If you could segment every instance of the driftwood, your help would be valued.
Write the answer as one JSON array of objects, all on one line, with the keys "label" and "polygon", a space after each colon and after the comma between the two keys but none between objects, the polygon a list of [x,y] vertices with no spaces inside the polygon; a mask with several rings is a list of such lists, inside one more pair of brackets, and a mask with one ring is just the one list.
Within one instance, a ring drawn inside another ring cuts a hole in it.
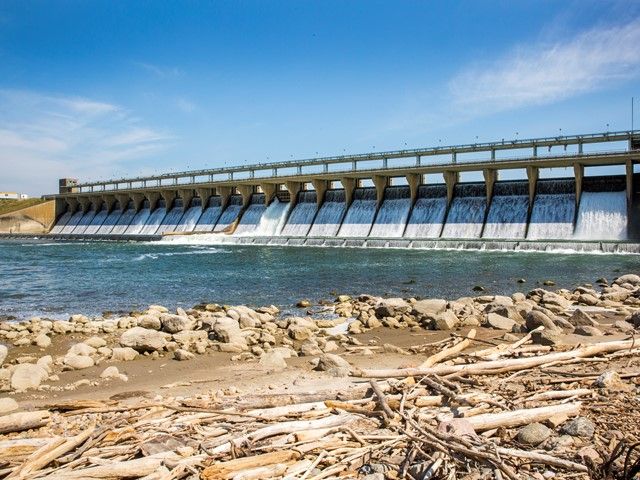
[{"label": "driftwood", "polygon": [[300,456],[299,452],[292,450],[286,450],[241,458],[224,462],[205,468],[201,475],[202,480],[216,480],[232,478],[239,472],[245,470],[249,470],[274,464],[279,464],[293,460],[297,460]]},{"label": "driftwood", "polygon": [[47,410],[39,410],[41,411],[27,412],[19,412],[0,417],[0,434],[13,432],[17,432],[41,427],[47,424],[50,420],[50,412]]},{"label": "driftwood", "polygon": [[579,402],[567,404],[528,409],[524,409],[490,414],[479,415],[471,417],[468,420],[476,431],[481,431],[493,429],[501,427],[513,427],[546,420],[555,415],[561,415],[574,416],[579,414],[581,406]]},{"label": "driftwood", "polygon": [[477,330],[473,329],[468,332],[465,339],[451,347],[446,348],[439,352],[431,356],[420,365],[419,368],[428,368],[442,361],[447,358],[454,356],[461,352],[469,346],[476,335],[476,331]]}]

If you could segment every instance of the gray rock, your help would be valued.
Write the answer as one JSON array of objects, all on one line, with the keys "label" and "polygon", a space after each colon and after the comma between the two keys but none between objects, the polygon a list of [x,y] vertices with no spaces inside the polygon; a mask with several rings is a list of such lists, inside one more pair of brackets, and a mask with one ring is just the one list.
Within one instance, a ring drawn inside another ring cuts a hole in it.
[{"label": "gray rock", "polygon": [[160,330],[162,327],[162,323],[158,317],[154,315],[144,315],[137,318],[138,326],[149,329],[154,330]]},{"label": "gray rock", "polygon": [[319,346],[316,342],[307,340],[301,345],[300,350],[300,354],[304,356],[314,356],[322,354],[322,351]]},{"label": "gray rock", "polygon": [[614,391],[624,391],[630,389],[630,385],[625,384],[617,372],[612,370],[609,370],[602,373],[594,382],[594,386],[599,388],[603,388]]},{"label": "gray rock", "polygon": [[640,310],[633,312],[627,319],[626,317],[626,321],[632,324],[634,328],[639,329],[640,329]]},{"label": "gray rock", "polygon": [[8,352],[7,346],[0,344],[0,365],[2,365],[7,356]]},{"label": "gray rock", "polygon": [[568,435],[581,438],[588,439],[592,438],[595,432],[595,424],[589,419],[585,417],[576,417],[568,422],[563,426],[562,431]]},{"label": "gray rock", "polygon": [[119,379],[123,381],[128,381],[128,377],[125,375],[120,373],[117,367],[113,366],[109,366],[101,373],[100,377],[104,379]]},{"label": "gray rock", "polygon": [[587,336],[603,336],[604,334],[602,331],[595,327],[586,325],[581,325],[577,327],[576,328],[574,332],[574,333],[578,335]]},{"label": "gray rock", "polygon": [[139,354],[137,351],[130,347],[116,347],[112,349],[111,356],[111,361],[131,361],[135,359]]},{"label": "gray rock", "polygon": [[446,311],[436,314],[432,319],[431,324],[433,329],[438,330],[451,330],[456,327],[459,322],[458,318],[452,310],[444,310]]},{"label": "gray rock", "polygon": [[17,365],[13,371],[11,378],[11,388],[18,391],[38,388],[43,380],[48,378],[48,373],[41,367],[35,364],[26,363]]},{"label": "gray rock", "polygon": [[557,330],[548,330],[544,329],[546,330],[534,332],[531,337],[534,344],[549,346],[562,345],[563,341],[562,334]]},{"label": "gray rock", "polygon": [[580,309],[576,309],[568,320],[572,325],[576,327],[581,326],[590,326],[597,327],[600,325],[596,321],[591,318],[587,313]]},{"label": "gray rock", "polygon": [[550,436],[552,431],[547,427],[540,423],[532,423],[520,429],[517,434],[517,439],[521,444],[536,446],[545,441]]},{"label": "gray rock", "polygon": [[120,338],[120,344],[124,347],[130,347],[140,352],[151,351],[161,351],[167,343],[166,334],[153,330],[140,327],[135,327],[124,332]]},{"label": "gray rock", "polygon": [[526,326],[529,331],[533,330],[541,326],[545,326],[545,331],[558,331],[560,330],[557,326],[547,315],[540,311],[536,310],[532,310],[526,314]]},{"label": "gray rock", "polygon": [[492,328],[502,330],[512,331],[513,327],[518,324],[513,320],[503,316],[496,313],[488,313],[486,321],[486,325]]},{"label": "gray rock", "polygon": [[178,360],[179,361],[185,361],[193,359],[195,356],[194,354],[186,350],[182,349],[176,349],[174,353],[174,359]]},{"label": "gray rock", "polygon": [[613,323],[613,327],[620,331],[624,333],[631,333],[634,331],[634,327],[629,323],[623,320],[617,320]]},{"label": "gray rock", "polygon": [[64,359],[64,364],[71,368],[75,370],[85,369],[94,366],[94,361],[91,357],[82,355],[66,355]]},{"label": "gray rock", "polygon": [[191,330],[192,326],[192,321],[187,317],[182,316],[178,315],[168,314],[163,314],[159,317],[162,324],[162,329],[166,332],[173,334],[186,330]]},{"label": "gray rock", "polygon": [[621,276],[614,280],[614,283],[618,285],[629,284],[635,286],[639,286],[640,284],[640,276],[635,274],[626,274]]},{"label": "gray rock", "polygon": [[413,305],[413,313],[420,315],[434,315],[444,311],[447,305],[447,301],[442,299],[427,299],[416,301]]},{"label": "gray rock", "polygon": [[4,414],[12,412],[18,409],[19,407],[18,403],[12,398],[8,397],[3,397],[5,398],[0,398],[0,414]]},{"label": "gray rock", "polygon": [[330,375],[336,377],[345,377],[351,375],[352,367],[348,362],[338,355],[328,353],[320,356],[316,369],[320,371],[325,371]]},{"label": "gray rock", "polygon": [[263,368],[270,371],[279,371],[283,370],[287,368],[287,364],[285,360],[280,352],[276,350],[272,350],[261,355],[259,362],[259,365]]}]

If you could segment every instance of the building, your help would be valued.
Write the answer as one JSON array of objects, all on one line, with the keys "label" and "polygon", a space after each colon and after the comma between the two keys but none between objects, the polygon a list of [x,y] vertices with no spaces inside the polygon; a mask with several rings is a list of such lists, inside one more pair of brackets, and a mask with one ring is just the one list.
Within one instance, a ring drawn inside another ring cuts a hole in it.
[{"label": "building", "polygon": [[0,192],[0,200],[24,200],[29,198],[28,194],[23,194],[15,192]]}]

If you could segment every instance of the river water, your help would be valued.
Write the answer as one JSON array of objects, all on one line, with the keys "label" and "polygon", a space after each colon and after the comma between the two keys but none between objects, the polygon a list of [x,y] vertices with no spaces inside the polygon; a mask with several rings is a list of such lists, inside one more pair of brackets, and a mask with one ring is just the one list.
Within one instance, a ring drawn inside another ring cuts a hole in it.
[{"label": "river water", "polygon": [[[333,248],[293,247],[171,245],[156,243],[62,243],[35,241],[0,241],[0,316],[65,318],[74,313],[95,315],[105,311],[124,312],[154,304],[189,307],[200,302],[243,303],[255,306],[269,304],[289,306],[304,297],[313,300],[332,299],[336,293],[456,298],[475,294],[471,289],[476,285],[485,286],[487,293],[504,294],[533,289],[546,279],[553,279],[559,287],[569,287],[604,276],[610,279],[624,272],[638,272],[640,257],[635,255],[575,254],[558,253]],[[527,284],[517,284],[518,278],[526,278]]]}]

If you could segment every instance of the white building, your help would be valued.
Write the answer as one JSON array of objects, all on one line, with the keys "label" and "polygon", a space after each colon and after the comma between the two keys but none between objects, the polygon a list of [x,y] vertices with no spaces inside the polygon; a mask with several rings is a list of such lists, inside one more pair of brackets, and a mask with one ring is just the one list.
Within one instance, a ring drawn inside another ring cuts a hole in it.
[{"label": "white building", "polygon": [[0,192],[0,200],[2,199],[15,200],[22,200],[30,198],[27,194],[23,194],[15,192]]}]

